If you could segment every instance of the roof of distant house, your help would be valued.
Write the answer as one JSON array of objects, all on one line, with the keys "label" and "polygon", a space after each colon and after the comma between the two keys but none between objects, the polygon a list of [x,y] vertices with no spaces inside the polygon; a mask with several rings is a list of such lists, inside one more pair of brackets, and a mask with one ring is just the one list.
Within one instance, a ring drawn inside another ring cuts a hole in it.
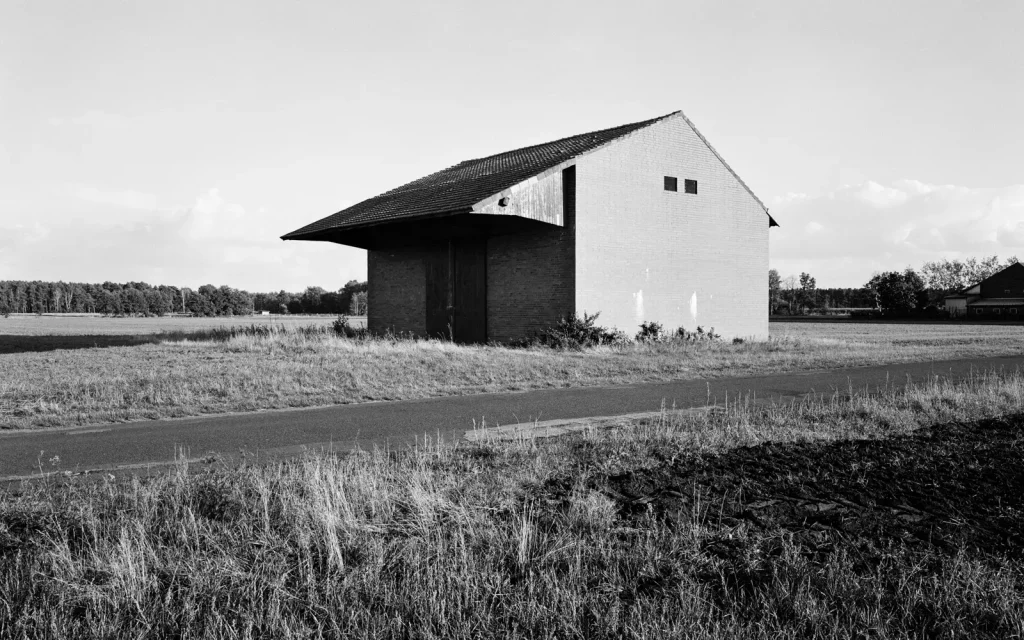
[{"label": "roof of distant house", "polygon": [[[1024,269],[1024,265],[1019,262],[1015,262],[990,275],[986,278],[965,288],[958,294],[946,296],[948,298],[965,297],[971,295],[972,290],[998,275],[1008,270],[1015,269]],[[974,292],[974,296],[981,292]]]},{"label": "roof of distant house", "polygon": [[[767,208],[713,148],[680,110],[661,117],[570,137],[463,162],[354,205],[282,236],[286,240],[314,239],[328,231],[361,227],[395,221],[471,212],[473,205],[521,182],[655,123],[677,115],[683,119],[767,213]],[[769,215],[771,225],[777,224]]]}]

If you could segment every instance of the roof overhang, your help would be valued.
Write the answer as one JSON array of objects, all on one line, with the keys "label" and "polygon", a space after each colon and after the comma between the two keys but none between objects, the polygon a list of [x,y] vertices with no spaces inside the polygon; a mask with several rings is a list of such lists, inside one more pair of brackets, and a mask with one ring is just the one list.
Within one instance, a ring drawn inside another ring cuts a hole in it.
[{"label": "roof overhang", "polygon": [[416,246],[464,238],[475,238],[531,231],[554,226],[545,222],[512,215],[490,215],[464,211],[449,214],[426,216],[417,218],[331,229],[298,237],[283,237],[283,239],[305,240],[330,242],[370,250],[409,246]]},{"label": "roof overhang", "polygon": [[988,298],[974,301],[968,303],[968,306],[976,307],[1017,306],[1024,305],[1024,298]]}]

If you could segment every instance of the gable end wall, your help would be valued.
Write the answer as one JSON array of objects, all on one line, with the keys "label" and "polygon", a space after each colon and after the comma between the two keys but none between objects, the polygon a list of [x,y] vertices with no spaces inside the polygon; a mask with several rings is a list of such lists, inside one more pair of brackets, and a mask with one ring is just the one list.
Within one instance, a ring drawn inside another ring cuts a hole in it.
[{"label": "gable end wall", "polygon": [[[690,330],[713,327],[725,337],[768,337],[767,275],[768,271],[768,219],[764,210],[681,117],[670,117],[578,160],[577,165],[576,258],[576,311],[601,314],[597,323],[635,333],[643,321],[657,321],[670,331],[681,326]],[[678,177],[679,192],[664,191],[664,176]],[[684,179],[698,180],[698,195],[684,193]]]}]

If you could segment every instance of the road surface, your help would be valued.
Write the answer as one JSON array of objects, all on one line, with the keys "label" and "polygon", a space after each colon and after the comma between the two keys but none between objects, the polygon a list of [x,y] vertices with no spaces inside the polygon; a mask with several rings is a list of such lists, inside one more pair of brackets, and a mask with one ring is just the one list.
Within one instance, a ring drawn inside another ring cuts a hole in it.
[{"label": "road surface", "polygon": [[462,438],[466,431],[483,422],[488,426],[656,411],[662,406],[684,408],[721,404],[750,395],[759,400],[787,400],[813,394],[847,393],[850,389],[873,391],[882,386],[923,380],[934,375],[958,378],[993,369],[1014,370],[1024,367],[1024,356],[1000,357],[877,366],[837,370],[786,373],[761,376],[635,384],[630,386],[564,388],[521,392],[484,394],[405,401],[341,405],[316,408],[125,423],[54,430],[0,432],[0,481],[49,472],[137,469],[167,464],[183,451],[192,459],[216,455],[232,457],[244,450],[248,455],[281,456],[319,448],[345,449],[381,445],[404,447],[424,437]]}]

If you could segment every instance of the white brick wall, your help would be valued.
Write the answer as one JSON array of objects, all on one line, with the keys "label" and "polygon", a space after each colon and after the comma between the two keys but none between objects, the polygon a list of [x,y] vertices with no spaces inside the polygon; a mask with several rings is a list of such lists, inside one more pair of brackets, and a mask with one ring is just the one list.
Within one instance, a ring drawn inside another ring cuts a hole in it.
[{"label": "white brick wall", "polygon": [[[726,337],[766,337],[768,333],[767,277],[768,267],[768,218],[764,210],[682,118],[676,115],[637,132],[577,161],[576,252],[576,311],[602,312],[598,323],[634,333],[642,321],[660,321],[667,329],[711,327]],[[664,175],[678,178],[678,192],[664,191]],[[698,195],[684,193],[684,179],[698,180]]]}]

